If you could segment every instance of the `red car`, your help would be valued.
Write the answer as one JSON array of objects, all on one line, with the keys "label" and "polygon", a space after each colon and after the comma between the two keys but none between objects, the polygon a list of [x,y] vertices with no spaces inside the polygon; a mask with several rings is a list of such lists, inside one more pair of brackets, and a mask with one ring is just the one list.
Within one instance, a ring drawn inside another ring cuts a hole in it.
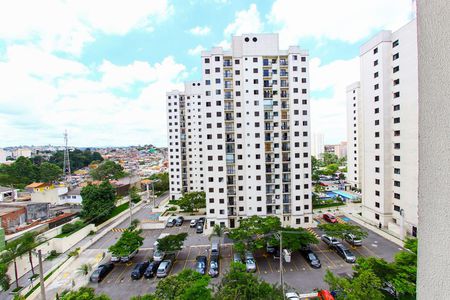
[{"label": "red car", "polygon": [[323,213],[323,219],[328,222],[331,223],[337,223],[337,219],[336,218],[333,214],[329,213],[325,213],[324,215]]}]

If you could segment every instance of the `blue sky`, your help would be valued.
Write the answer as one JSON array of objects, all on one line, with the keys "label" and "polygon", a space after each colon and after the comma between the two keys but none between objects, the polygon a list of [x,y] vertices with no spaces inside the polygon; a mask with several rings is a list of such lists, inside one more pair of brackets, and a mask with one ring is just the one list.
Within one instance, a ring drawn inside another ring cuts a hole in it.
[{"label": "blue sky", "polygon": [[128,1],[47,0],[43,1],[0,1],[0,78],[3,86],[0,90],[0,147],[22,145],[62,144],[62,131],[68,130],[71,144],[77,146],[135,145],[152,143],[161,146],[166,146],[165,91],[182,87],[182,81],[200,78],[200,51],[215,46],[229,47],[230,36],[253,32],[279,32],[281,46],[297,45],[310,51],[312,102],[311,114],[313,131],[324,132],[326,143],[336,143],[346,139],[345,86],[357,80],[359,71],[358,47],[379,30],[395,30],[410,20],[412,7],[410,0],[341,0],[279,0],[269,1],[193,0],[189,1],[141,0]]}]

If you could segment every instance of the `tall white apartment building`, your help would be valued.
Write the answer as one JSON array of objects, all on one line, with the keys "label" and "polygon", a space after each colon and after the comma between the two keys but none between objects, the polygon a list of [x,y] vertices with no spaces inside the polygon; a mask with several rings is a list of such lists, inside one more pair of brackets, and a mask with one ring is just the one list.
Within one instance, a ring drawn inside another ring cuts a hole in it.
[{"label": "tall white apartment building", "polygon": [[297,47],[291,47],[287,50],[279,50],[278,34],[247,34],[233,37],[230,52],[218,47],[202,52],[202,80],[186,84],[184,92],[174,91],[167,93],[170,187],[171,199],[178,199],[185,191],[204,190],[206,194],[208,225],[220,224],[233,228],[238,226],[239,219],[254,215],[265,216],[279,216],[284,226],[300,227],[310,225],[312,221],[311,190],[310,117],[308,52]]},{"label": "tall white apartment building", "polygon": [[382,31],[362,46],[360,50],[361,70],[360,98],[361,108],[360,121],[362,125],[362,149],[356,150],[362,154],[362,165],[364,169],[362,178],[363,198],[362,216],[375,224],[385,227],[401,236],[407,234],[417,235],[418,213],[418,69],[417,36],[416,19],[395,32]]},{"label": "tall white apartment building", "polygon": [[353,188],[361,189],[361,184],[363,173],[362,162],[362,156],[363,150],[361,141],[362,141],[361,107],[360,90],[360,82],[355,82],[347,87],[346,95],[347,103],[347,182],[349,182]]},{"label": "tall white apartment building", "polygon": [[324,152],[324,134],[320,132],[314,132],[312,136],[312,155],[316,157],[319,160]]}]

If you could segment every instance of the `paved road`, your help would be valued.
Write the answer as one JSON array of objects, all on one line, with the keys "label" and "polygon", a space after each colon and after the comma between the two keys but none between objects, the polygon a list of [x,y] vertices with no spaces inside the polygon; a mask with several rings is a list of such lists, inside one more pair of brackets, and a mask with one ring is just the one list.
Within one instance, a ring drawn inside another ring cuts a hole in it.
[{"label": "paved road", "polygon": [[[195,269],[195,256],[208,254],[209,241],[206,236],[196,234],[186,223],[183,227],[168,228],[161,230],[144,230],[145,240],[143,249],[131,264],[117,264],[115,268],[104,281],[98,284],[90,284],[99,293],[107,293],[112,299],[123,300],[128,299],[133,295],[139,295],[154,292],[159,279],[154,278],[150,279],[131,280],[130,273],[135,263],[148,259],[153,254],[152,245],[161,232],[171,232],[175,233],[184,231],[190,233],[185,248],[177,254],[176,260],[170,274],[176,274],[186,268]],[[323,280],[327,268],[340,275],[352,275],[352,265],[347,263],[325,244],[321,242],[311,247],[319,257],[322,263],[322,269],[312,269],[298,252],[294,252],[290,263],[283,262],[283,271],[285,284],[300,292],[309,292],[316,288],[328,288]],[[394,254],[401,250],[397,245],[368,230],[368,236],[361,247],[352,247],[344,242],[357,256],[372,256],[381,257],[389,261],[393,259]],[[255,255],[257,266],[257,275],[271,283],[279,283],[279,260],[274,258],[263,251],[257,251]],[[223,275],[228,269],[233,256],[232,246],[226,242],[221,247],[220,274]],[[308,229],[318,236],[322,234],[319,229]],[[212,284],[217,284],[222,276],[212,280]]]}]

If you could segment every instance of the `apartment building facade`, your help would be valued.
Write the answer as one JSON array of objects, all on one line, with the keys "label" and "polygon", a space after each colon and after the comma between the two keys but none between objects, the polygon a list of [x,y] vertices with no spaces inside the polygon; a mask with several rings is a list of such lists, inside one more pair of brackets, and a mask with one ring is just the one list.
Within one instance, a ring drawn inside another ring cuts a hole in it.
[{"label": "apartment building facade", "polygon": [[[250,34],[233,37],[230,51],[217,47],[202,53],[202,80],[193,84],[187,83],[183,92],[173,91],[167,94],[169,150],[170,190],[172,199],[178,199],[185,191],[204,190],[206,194],[208,225],[220,224],[232,228],[238,226],[239,219],[254,215],[265,216],[272,215],[279,216],[284,225],[293,227],[308,226],[312,223],[310,156],[310,120],[308,52],[297,47],[291,47],[287,50],[280,50],[277,34]],[[185,116],[184,128],[178,118],[182,117],[180,97],[185,101],[184,108],[186,113],[187,103],[196,102],[196,116],[191,116],[192,123]],[[185,142],[181,140],[182,133],[186,133]]]},{"label": "apartment building facade", "polygon": [[382,31],[362,46],[360,50],[361,68],[360,98],[361,108],[358,115],[362,131],[358,152],[362,155],[360,162],[363,169],[362,183],[363,193],[362,216],[373,223],[386,228],[402,236],[406,234],[416,235],[418,220],[418,85],[417,34],[416,20],[414,20],[394,32]]},{"label": "apartment building facade", "polygon": [[346,91],[347,109],[347,182],[351,184],[352,188],[360,189],[362,188],[361,181],[363,175],[362,160],[362,156],[363,150],[361,141],[362,141],[361,105],[360,94],[360,82],[358,81],[348,86]]}]

